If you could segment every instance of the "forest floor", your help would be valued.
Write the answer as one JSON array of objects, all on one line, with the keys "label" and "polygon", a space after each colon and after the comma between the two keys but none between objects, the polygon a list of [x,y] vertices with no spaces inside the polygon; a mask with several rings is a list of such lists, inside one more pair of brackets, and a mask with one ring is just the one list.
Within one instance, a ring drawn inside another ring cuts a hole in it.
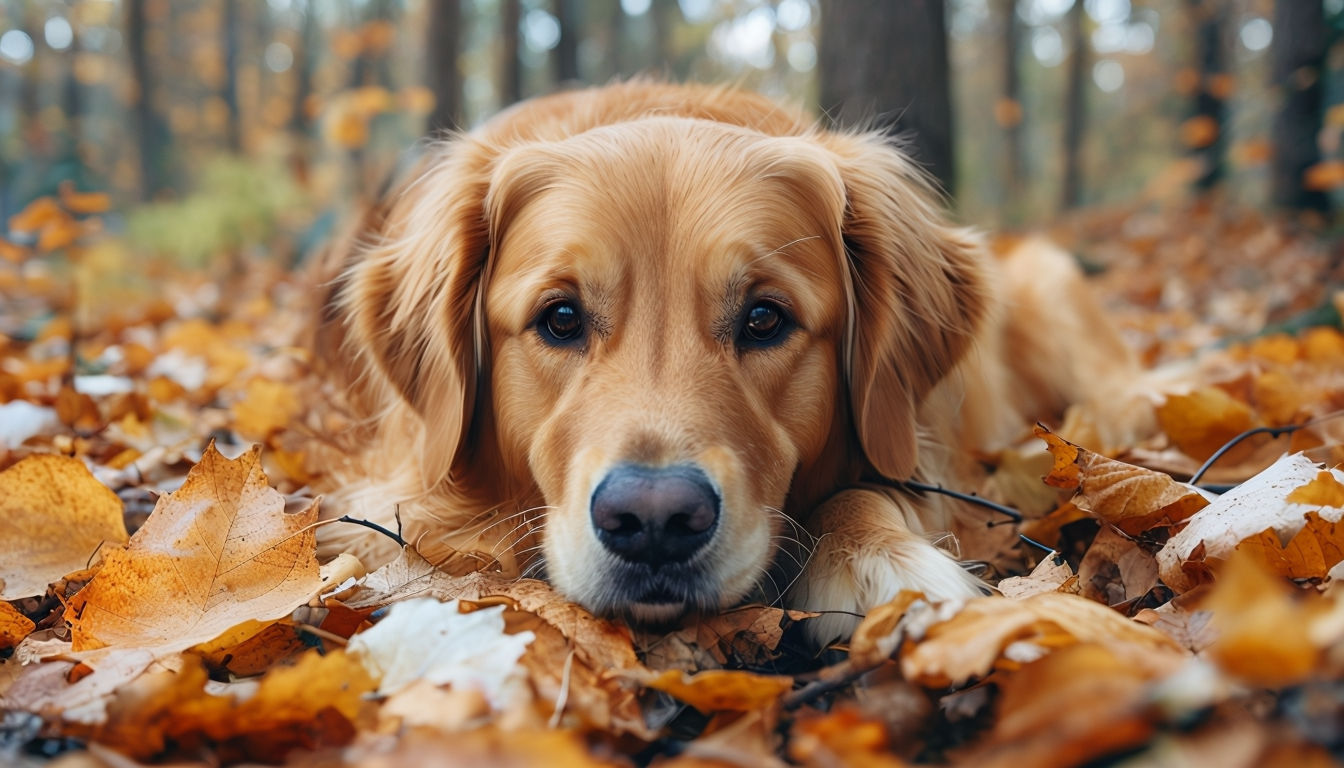
[{"label": "forest floor", "polygon": [[[1101,300],[1153,375],[1154,432],[1131,445],[1100,445],[1079,414],[983,462],[995,471],[977,492],[1011,505],[1025,517],[1019,529],[987,509],[985,525],[960,532],[962,553],[980,559],[1003,595],[934,605],[909,592],[869,613],[850,643],[814,657],[796,639],[809,614],[753,605],[656,637],[591,617],[540,582],[437,572],[411,553],[371,574],[347,557],[319,567],[313,545],[317,510],[305,492],[318,470],[303,446],[330,425],[309,412],[307,352],[289,342],[303,326],[303,284],[277,267],[248,261],[223,276],[134,270],[92,225],[99,202],[71,197],[25,213],[36,247],[0,247],[0,764],[98,766],[275,763],[316,766],[473,765],[1008,765],[1330,765],[1344,758],[1344,476],[1335,468],[1344,458],[1344,269],[1337,244],[1256,214],[1201,203],[1173,209],[1087,211],[1060,222],[1048,234],[1081,256]],[[1204,472],[1200,466],[1246,430],[1264,429],[1227,450]]]}]

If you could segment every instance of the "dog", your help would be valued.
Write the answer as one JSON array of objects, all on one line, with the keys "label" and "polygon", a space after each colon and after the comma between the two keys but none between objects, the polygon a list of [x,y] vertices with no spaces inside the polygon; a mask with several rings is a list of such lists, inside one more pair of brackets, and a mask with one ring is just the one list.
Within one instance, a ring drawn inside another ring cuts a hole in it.
[{"label": "dog", "polygon": [[[401,528],[410,547],[444,568],[545,576],[564,596],[596,613],[656,625],[762,598],[826,614],[807,625],[817,643],[844,636],[865,611],[910,588],[936,600],[980,595],[984,585],[932,539],[950,527],[959,503],[910,489],[907,480],[966,489],[982,472],[972,453],[1013,444],[1034,419],[1057,417],[1069,403],[1112,398],[1097,380],[1123,380],[1134,358],[1101,316],[1069,254],[1036,240],[999,257],[975,233],[949,224],[921,170],[881,132],[827,130],[802,113],[756,94],[725,87],[629,82],[538,98],[508,109],[476,131],[434,142],[401,187],[370,208],[326,259],[314,353],[355,415],[346,463],[331,472],[329,509]],[[361,528],[329,526],[322,543],[327,552],[353,551],[373,565],[395,557],[396,545]]]}]

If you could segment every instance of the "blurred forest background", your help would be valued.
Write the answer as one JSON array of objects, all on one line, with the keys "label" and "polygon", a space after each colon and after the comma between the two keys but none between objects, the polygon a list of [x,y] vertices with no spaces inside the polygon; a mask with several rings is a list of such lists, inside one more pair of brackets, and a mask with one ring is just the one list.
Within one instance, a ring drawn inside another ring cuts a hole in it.
[{"label": "blurred forest background", "polygon": [[[887,125],[912,134],[912,151],[942,182],[962,221],[986,227],[1017,228],[1042,224],[1078,207],[1169,204],[1205,194],[1228,206],[1266,212],[1288,210],[1328,229],[1344,193],[1344,0],[437,0],[0,0],[0,221],[11,222],[0,252],[16,264],[35,251],[52,252],[97,230],[108,265],[127,264],[126,253],[166,255],[179,265],[205,265],[265,252],[293,264],[331,233],[351,205],[371,194],[414,155],[419,138],[453,128],[470,128],[516,100],[570,86],[638,75],[740,83],[851,124]],[[14,221],[14,215],[49,195],[70,215]]]}]

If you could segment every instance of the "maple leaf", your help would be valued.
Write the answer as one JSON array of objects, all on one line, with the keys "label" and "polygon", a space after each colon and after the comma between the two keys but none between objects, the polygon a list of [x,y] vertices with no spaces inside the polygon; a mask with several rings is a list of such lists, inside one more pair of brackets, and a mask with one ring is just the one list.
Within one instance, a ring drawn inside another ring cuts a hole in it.
[{"label": "maple leaf", "polygon": [[128,538],[124,523],[122,503],[112,491],[97,481],[81,461],[69,457],[43,454],[28,457],[0,473],[0,557],[0,599],[9,600],[42,594],[50,583],[71,572],[85,568],[104,543],[123,544]]},{"label": "maple leaf", "polygon": [[1069,442],[1038,425],[1034,433],[1046,442],[1055,462],[1044,482],[1055,487],[1078,489],[1073,502],[1078,508],[1132,536],[1136,536],[1155,527],[1176,525],[1210,503],[1200,490],[1176,482],[1170,476],[1105,457]]},{"label": "maple leaf", "polygon": [[267,484],[256,447],[232,461],[225,458],[211,445],[178,491],[160,498],[146,524],[134,535],[126,549],[110,553],[102,570],[71,600],[66,612],[76,651],[112,645],[150,647],[165,652],[183,649],[210,640],[243,621],[280,619],[314,595],[321,585],[312,526],[317,517],[316,503],[300,513],[286,514],[284,498]]}]

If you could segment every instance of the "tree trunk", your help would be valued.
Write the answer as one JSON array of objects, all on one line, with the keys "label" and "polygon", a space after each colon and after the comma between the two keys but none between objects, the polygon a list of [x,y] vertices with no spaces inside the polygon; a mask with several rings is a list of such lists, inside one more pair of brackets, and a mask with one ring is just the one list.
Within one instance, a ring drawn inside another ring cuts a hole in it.
[{"label": "tree trunk", "polygon": [[309,171],[312,121],[308,111],[313,82],[313,56],[319,45],[317,36],[318,30],[316,14],[310,5],[302,9],[303,18],[300,36],[294,52],[294,85],[292,107],[289,127],[293,144],[291,164],[294,175],[300,184],[306,187],[309,180]]},{"label": "tree trunk", "polygon": [[659,73],[675,80],[681,79],[686,76],[675,57],[672,40],[680,11],[677,0],[652,0],[650,11],[654,38],[654,52],[657,58],[655,65]]},{"label": "tree trunk", "polygon": [[1316,137],[1322,122],[1324,66],[1328,34],[1321,0],[1276,0],[1274,8],[1272,59],[1273,86],[1281,93],[1282,101],[1273,123],[1272,140],[1274,151],[1272,171],[1273,199],[1277,205],[1296,210],[1327,211],[1329,206],[1329,198],[1322,190],[1306,188],[1304,173],[1321,159]]},{"label": "tree trunk", "polygon": [[554,74],[556,83],[563,86],[576,84],[581,81],[578,57],[578,44],[581,37],[583,23],[580,3],[576,0],[553,0],[553,9],[559,23],[560,37],[553,51]]},{"label": "tree trunk", "polygon": [[141,170],[140,192],[142,200],[151,200],[166,187],[166,162],[168,134],[166,127],[154,104],[154,83],[145,42],[148,21],[145,11],[146,0],[126,0],[126,41],[136,95],[133,112]]},{"label": "tree trunk", "polygon": [[943,0],[821,0],[819,67],[821,107],[842,124],[868,126],[906,135],[913,158],[927,168],[949,194],[954,193],[954,155],[947,41]]},{"label": "tree trunk", "polygon": [[605,60],[607,65],[606,78],[612,79],[624,76],[623,45],[625,39],[628,20],[620,2],[612,2],[612,11],[608,21],[606,34],[608,43]]},{"label": "tree trunk", "polygon": [[1003,81],[999,107],[996,111],[996,118],[1004,133],[1003,168],[1003,183],[1004,197],[1003,214],[1006,222],[1015,223],[1019,220],[1021,212],[1023,164],[1024,149],[1022,124],[1024,112],[1021,99],[1020,57],[1022,26],[1018,18],[1016,0],[999,0],[1001,18]]},{"label": "tree trunk", "polygon": [[503,0],[500,18],[501,50],[500,94],[501,106],[507,106],[521,100],[523,96],[522,89],[522,68],[519,47],[521,15],[521,0]]},{"label": "tree trunk", "polygon": [[223,0],[221,25],[225,77],[223,86],[222,99],[227,108],[228,118],[226,129],[226,145],[230,152],[238,155],[241,151],[241,122],[237,86],[239,55],[239,10],[237,0]]},{"label": "tree trunk", "polygon": [[429,16],[426,45],[429,70],[426,79],[435,98],[435,106],[427,121],[426,132],[432,135],[439,135],[459,127],[462,120],[462,80],[458,62],[461,46],[461,0],[430,0]]},{"label": "tree trunk", "polygon": [[67,65],[63,85],[63,105],[66,121],[69,151],[72,157],[77,157],[82,140],[82,124],[84,109],[83,91],[76,72],[76,66],[83,42],[77,25],[72,25],[74,31],[70,45],[63,57]]},{"label": "tree trunk", "polygon": [[1061,192],[1061,208],[1066,210],[1078,207],[1083,201],[1083,188],[1081,162],[1081,151],[1086,119],[1086,86],[1088,66],[1088,41],[1085,33],[1083,2],[1075,2],[1067,14],[1068,37],[1071,50],[1068,64],[1063,135],[1063,178]]},{"label": "tree trunk", "polygon": [[1229,91],[1229,83],[1223,39],[1227,16],[1227,4],[1221,0],[1186,0],[1192,26],[1196,32],[1196,70],[1199,76],[1185,139],[1193,157],[1199,160],[1202,170],[1195,183],[1197,189],[1207,191],[1217,186],[1223,177],[1225,169],[1226,141],[1226,97]]}]

